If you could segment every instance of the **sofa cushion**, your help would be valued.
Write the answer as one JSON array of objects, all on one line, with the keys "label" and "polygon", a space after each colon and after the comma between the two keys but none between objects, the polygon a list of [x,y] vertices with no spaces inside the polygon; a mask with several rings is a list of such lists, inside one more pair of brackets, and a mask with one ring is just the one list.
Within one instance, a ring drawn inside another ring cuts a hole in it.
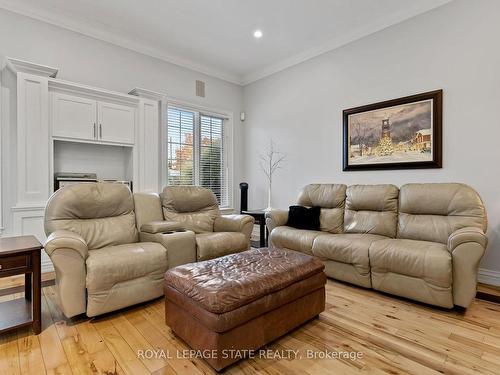
[{"label": "sofa cushion", "polygon": [[302,252],[311,255],[312,253],[313,242],[316,237],[325,233],[320,231],[307,230],[303,230],[285,226],[281,226],[274,228],[270,235],[270,243],[275,247],[284,248]]},{"label": "sofa cushion", "polygon": [[167,268],[167,251],[160,243],[146,242],[138,243],[106,247],[101,249],[89,251],[89,255],[86,261],[87,271],[86,283],[89,293],[100,290],[105,290],[109,289],[118,282],[137,278],[155,272],[165,272]]},{"label": "sofa cushion", "polygon": [[299,229],[318,230],[320,229],[320,207],[313,207],[309,208],[302,206],[290,206],[289,209],[288,221],[287,221],[286,225]]},{"label": "sofa cushion", "polygon": [[300,193],[297,202],[299,205],[312,207],[315,206],[321,207],[320,222],[320,230],[332,233],[342,233],[343,229],[344,203],[345,199],[346,185],[340,184],[311,184],[304,187]]},{"label": "sofa cushion", "polygon": [[344,219],[344,231],[347,233],[365,233],[376,234],[393,238],[396,237],[397,223],[398,197],[399,191],[397,187],[393,185],[352,185],[347,188]]},{"label": "sofa cushion", "polygon": [[87,270],[86,285],[88,294],[87,315],[94,316],[162,296],[162,284],[163,276],[167,269],[167,251],[161,244],[149,242],[137,243],[106,247],[98,250],[90,250],[86,263]]},{"label": "sofa cushion", "polygon": [[138,232],[136,228],[133,197],[131,192],[126,186],[119,184],[97,183],[90,183],[86,184],[78,184],[67,186],[55,192],[48,201],[45,213],[45,232],[49,234],[57,230],[68,230],[76,233],[84,239],[89,249],[96,249],[104,247],[124,244],[138,241]]},{"label": "sofa cushion", "polygon": [[160,195],[163,211],[164,219],[168,221],[177,221],[183,223],[186,229],[194,231],[196,233],[202,233],[213,232],[214,222],[216,217],[220,216],[219,206],[215,194],[210,190],[202,187],[194,186],[166,186]]},{"label": "sofa cushion", "polygon": [[348,234],[323,234],[316,237],[313,243],[312,253],[319,258],[327,260],[332,260],[343,263],[352,264],[360,274],[368,274],[370,270],[369,254],[368,253],[370,245],[375,241],[386,239],[386,237],[368,234]]},{"label": "sofa cushion", "polygon": [[439,287],[446,288],[451,287],[452,281],[452,257],[445,244],[423,241],[400,239],[387,239],[378,241],[372,243],[369,249],[369,254],[372,274],[395,273],[422,279],[428,283]]},{"label": "sofa cushion", "polygon": [[398,238],[400,238],[447,243],[449,236],[456,230],[467,227],[476,227],[485,232],[487,225],[485,209],[480,197],[473,189],[466,185],[455,183],[442,183],[438,184],[408,184],[400,187],[398,229]]},{"label": "sofa cushion", "polygon": [[198,261],[216,258],[222,256],[247,250],[249,245],[246,236],[240,232],[215,232],[211,233],[196,234],[197,257]]},{"label": "sofa cushion", "polygon": [[324,232],[335,233],[343,233],[343,226],[344,212],[343,208],[321,208],[320,215],[320,230]]}]

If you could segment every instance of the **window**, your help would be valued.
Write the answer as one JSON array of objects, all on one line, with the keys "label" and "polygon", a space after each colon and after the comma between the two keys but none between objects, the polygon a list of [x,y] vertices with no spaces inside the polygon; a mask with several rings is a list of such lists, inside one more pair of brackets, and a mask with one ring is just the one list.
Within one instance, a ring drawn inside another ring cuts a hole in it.
[{"label": "window", "polygon": [[229,207],[228,174],[225,139],[225,120],[222,116],[210,115],[188,109],[171,106],[167,107],[167,185],[196,185],[208,188],[214,192],[221,207]]}]

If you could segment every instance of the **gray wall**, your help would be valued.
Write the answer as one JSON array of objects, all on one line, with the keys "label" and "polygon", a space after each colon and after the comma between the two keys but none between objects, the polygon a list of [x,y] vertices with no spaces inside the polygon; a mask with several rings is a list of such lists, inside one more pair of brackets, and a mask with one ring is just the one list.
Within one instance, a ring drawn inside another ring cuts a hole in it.
[{"label": "gray wall", "polygon": [[[57,78],[125,93],[136,87],[140,87],[167,94],[173,97],[212,108],[229,110],[234,113],[234,148],[235,152],[234,169],[234,186],[237,192],[241,168],[241,153],[236,151],[242,149],[241,125],[239,118],[242,100],[242,90],[240,86],[187,69],[64,29],[4,10],[0,9],[0,56],[6,56],[60,68]],[[195,97],[195,82],[198,78],[206,82],[206,98]],[[239,194],[235,195],[235,205],[239,204]]]},{"label": "gray wall", "polygon": [[[258,154],[264,150],[271,138],[275,141],[276,147],[286,154],[287,163],[276,174],[274,186],[274,206],[283,208],[294,202],[299,189],[304,185],[312,182],[367,183],[392,183],[399,185],[409,182],[439,182],[456,181],[471,184],[484,199],[489,216],[489,250],[481,265],[484,269],[500,271],[500,54],[499,44],[500,26],[500,2],[495,0],[463,1],[453,2],[271,76],[244,87],[244,109],[248,117],[244,127],[245,156],[244,163],[244,177],[250,184],[250,206],[255,207],[266,207],[266,180],[259,168]],[[444,89],[443,120],[443,169],[369,172],[342,172],[342,110],[348,108],[440,88]]]}]

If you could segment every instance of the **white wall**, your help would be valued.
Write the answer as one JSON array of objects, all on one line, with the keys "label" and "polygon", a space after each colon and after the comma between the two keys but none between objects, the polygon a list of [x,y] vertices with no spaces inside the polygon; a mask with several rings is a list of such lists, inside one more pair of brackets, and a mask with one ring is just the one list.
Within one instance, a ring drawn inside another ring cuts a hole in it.
[{"label": "white wall", "polygon": [[[207,107],[228,110],[234,112],[234,150],[241,150],[241,125],[239,118],[242,100],[242,90],[240,86],[187,69],[104,42],[64,29],[0,9],[0,55],[16,58],[60,68],[57,78],[126,93],[135,87],[139,87],[168,94],[169,96]],[[234,169],[234,187],[237,192],[242,162],[239,152],[235,152]],[[206,82],[206,98],[195,97],[195,81],[198,79]],[[235,198],[235,205],[239,201]]]},{"label": "white wall", "polygon": [[[258,155],[268,144],[271,137],[278,148],[286,154],[287,162],[276,176],[274,188],[274,207],[285,207],[294,202],[299,189],[306,184],[315,182],[362,183],[392,183],[399,185],[409,182],[438,182],[457,181],[469,184],[477,190],[485,201],[489,217],[489,250],[482,263],[483,268],[500,272],[500,51],[498,47],[500,42],[500,2],[495,0],[462,1],[454,2],[384,30],[259,81],[244,88],[244,108],[248,118],[244,125],[244,142],[245,152],[244,177],[250,184],[250,206],[255,207],[266,207],[266,189],[264,175],[259,170]],[[342,110],[348,108],[440,88],[444,89],[443,120],[443,169],[364,172],[342,172]]]}]

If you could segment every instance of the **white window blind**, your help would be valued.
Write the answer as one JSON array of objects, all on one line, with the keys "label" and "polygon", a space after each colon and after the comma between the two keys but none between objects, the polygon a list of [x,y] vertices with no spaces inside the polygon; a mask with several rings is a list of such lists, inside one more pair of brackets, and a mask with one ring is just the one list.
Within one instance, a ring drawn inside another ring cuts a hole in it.
[{"label": "white window blind", "polygon": [[214,192],[221,207],[229,207],[228,178],[224,131],[224,118],[185,109],[169,106],[167,112],[168,117],[167,122],[168,126],[167,133],[168,140],[167,144],[168,180],[168,185],[196,185],[208,188]]},{"label": "white window blind", "polygon": [[194,153],[195,123],[195,113],[175,108],[168,108],[168,185],[195,185],[195,157]]}]

